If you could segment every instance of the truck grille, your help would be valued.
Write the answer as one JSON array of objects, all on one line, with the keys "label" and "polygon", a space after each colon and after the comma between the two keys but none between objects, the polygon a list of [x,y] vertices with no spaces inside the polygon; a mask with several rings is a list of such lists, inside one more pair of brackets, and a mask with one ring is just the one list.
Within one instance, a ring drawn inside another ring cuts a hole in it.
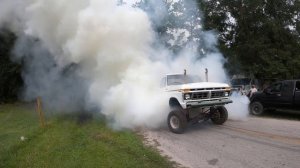
[{"label": "truck grille", "polygon": [[192,99],[207,99],[208,97],[208,92],[199,92],[197,93],[193,93],[192,95]]},{"label": "truck grille", "polygon": [[216,91],[212,91],[196,92],[192,92],[191,95],[191,99],[194,100],[204,99],[208,99],[212,98],[212,99],[216,98],[220,98],[225,97],[225,91],[218,90]]},{"label": "truck grille", "polygon": [[223,91],[212,91],[211,94],[211,98],[217,98],[224,97],[225,96],[225,92]]}]

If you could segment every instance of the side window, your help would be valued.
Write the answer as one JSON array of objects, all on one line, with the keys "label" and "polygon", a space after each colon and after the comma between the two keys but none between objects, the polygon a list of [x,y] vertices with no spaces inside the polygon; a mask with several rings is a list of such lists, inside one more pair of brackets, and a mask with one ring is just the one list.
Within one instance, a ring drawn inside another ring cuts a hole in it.
[{"label": "side window", "polygon": [[272,85],[270,89],[271,92],[280,92],[281,90],[282,83],[281,85],[281,83],[277,83],[273,85]]},{"label": "side window", "polygon": [[292,91],[294,86],[292,85],[294,84],[293,81],[286,81],[284,82],[283,82],[282,86],[281,91],[285,92],[289,92]]},{"label": "side window", "polygon": [[161,79],[160,87],[165,87],[166,85],[166,77],[165,77]]},{"label": "side window", "polygon": [[281,90],[285,92],[286,91],[287,91],[289,87],[287,83],[283,83],[281,89]]},{"label": "side window", "polygon": [[296,84],[296,91],[300,91],[300,81],[297,81]]}]

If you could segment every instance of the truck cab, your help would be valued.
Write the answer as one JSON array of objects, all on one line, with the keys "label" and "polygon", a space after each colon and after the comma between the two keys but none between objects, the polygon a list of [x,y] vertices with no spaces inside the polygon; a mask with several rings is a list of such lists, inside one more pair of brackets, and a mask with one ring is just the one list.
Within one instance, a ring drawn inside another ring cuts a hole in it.
[{"label": "truck cab", "polygon": [[300,114],[300,80],[286,80],[284,81],[276,82],[271,85],[265,89],[264,88],[263,92],[257,93],[252,96],[250,100],[250,112],[255,115],[261,115],[264,111],[268,109],[284,111],[292,111],[297,113],[299,111]]}]

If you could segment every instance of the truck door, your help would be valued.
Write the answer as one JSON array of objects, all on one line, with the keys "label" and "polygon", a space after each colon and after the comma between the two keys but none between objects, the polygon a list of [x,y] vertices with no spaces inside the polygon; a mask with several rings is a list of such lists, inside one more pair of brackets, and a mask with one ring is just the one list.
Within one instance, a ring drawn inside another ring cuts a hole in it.
[{"label": "truck door", "polygon": [[296,81],[295,93],[294,97],[295,96],[294,98],[294,102],[297,108],[300,109],[300,81]]},{"label": "truck door", "polygon": [[265,105],[269,107],[279,107],[280,105],[278,104],[280,96],[281,96],[281,90],[282,84],[281,82],[279,83],[275,83],[273,84],[264,91],[265,94],[264,94],[263,98],[262,98]]},{"label": "truck door", "polygon": [[283,81],[282,84],[281,89],[279,94],[276,94],[277,98],[277,106],[284,108],[292,108],[293,106],[294,91],[295,85],[295,81]]}]

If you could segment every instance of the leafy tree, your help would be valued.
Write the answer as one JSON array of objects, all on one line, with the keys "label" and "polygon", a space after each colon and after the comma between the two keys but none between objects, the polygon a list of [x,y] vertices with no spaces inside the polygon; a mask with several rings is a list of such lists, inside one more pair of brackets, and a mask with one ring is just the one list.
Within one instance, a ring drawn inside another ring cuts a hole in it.
[{"label": "leafy tree", "polygon": [[272,0],[265,1],[259,0],[234,0],[230,1],[222,0],[210,0],[204,1],[199,0],[205,16],[205,29],[217,29],[220,33],[219,37],[220,43],[220,47],[228,60],[227,66],[232,74],[241,73],[255,76],[259,78],[278,78],[280,79],[295,78],[300,76],[300,38],[299,33],[300,5],[298,0],[286,0],[282,1]]},{"label": "leafy tree", "polygon": [[13,101],[17,100],[18,96],[19,89],[21,88],[22,84],[21,71],[21,67],[20,65],[15,63],[10,60],[11,51],[13,47],[16,37],[11,33],[7,31],[1,29],[0,34],[0,103],[3,102]]}]

